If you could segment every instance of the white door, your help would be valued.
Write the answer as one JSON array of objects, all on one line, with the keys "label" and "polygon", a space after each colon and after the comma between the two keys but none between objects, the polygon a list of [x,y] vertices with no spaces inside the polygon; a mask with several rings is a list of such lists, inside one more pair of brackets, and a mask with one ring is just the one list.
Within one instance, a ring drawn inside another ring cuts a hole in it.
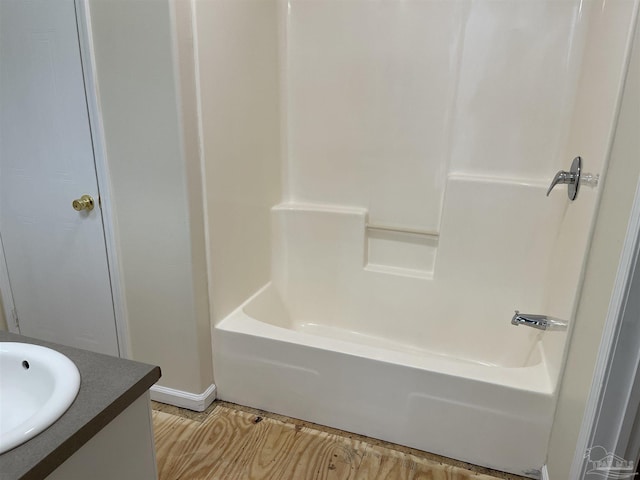
[{"label": "white door", "polygon": [[[85,93],[74,0],[0,0],[0,230],[14,303],[17,311],[20,334],[112,355],[119,355],[108,266]],[[84,194],[94,197],[96,204],[92,211],[74,211],[72,201]]]}]

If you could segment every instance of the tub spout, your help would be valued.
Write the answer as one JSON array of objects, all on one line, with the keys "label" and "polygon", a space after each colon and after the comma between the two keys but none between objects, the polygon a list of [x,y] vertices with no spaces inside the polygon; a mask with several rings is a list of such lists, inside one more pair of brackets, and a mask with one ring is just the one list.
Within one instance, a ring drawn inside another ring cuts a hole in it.
[{"label": "tub spout", "polygon": [[521,314],[517,309],[510,323],[517,326],[520,325],[524,325],[543,330],[566,330],[568,325],[566,321],[550,317],[545,315],[531,314]]}]

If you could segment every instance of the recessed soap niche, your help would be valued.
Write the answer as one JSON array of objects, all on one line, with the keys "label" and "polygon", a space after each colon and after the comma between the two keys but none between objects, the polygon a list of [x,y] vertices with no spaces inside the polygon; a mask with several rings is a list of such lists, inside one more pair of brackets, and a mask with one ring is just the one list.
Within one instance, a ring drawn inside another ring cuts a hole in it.
[{"label": "recessed soap niche", "polygon": [[434,269],[439,237],[437,233],[425,232],[417,230],[399,228],[383,226],[367,225],[365,232],[365,267],[368,271],[422,278],[432,278]]}]

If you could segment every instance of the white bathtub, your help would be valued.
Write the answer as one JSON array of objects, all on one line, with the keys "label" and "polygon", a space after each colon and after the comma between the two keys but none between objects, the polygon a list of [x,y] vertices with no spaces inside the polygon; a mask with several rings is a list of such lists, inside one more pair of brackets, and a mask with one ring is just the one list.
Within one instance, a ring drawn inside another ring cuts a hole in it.
[{"label": "white bathtub", "polygon": [[532,353],[522,365],[506,367],[459,359],[329,327],[299,324],[285,325],[275,288],[270,283],[215,327],[214,342],[216,377],[220,398],[401,444],[499,470],[535,477],[544,463],[554,408],[553,387],[548,373],[541,342],[536,341]]},{"label": "white bathtub", "polygon": [[554,395],[565,332],[547,332],[509,324],[515,308],[528,313],[542,313],[567,318],[544,305],[549,253],[555,240],[562,202],[547,201],[544,184],[452,175],[448,182],[440,231],[416,233],[381,229],[365,208],[287,203],[272,208],[272,281],[214,327],[214,363],[216,383],[223,399],[375,437],[495,469],[536,477],[545,460],[554,407]]}]

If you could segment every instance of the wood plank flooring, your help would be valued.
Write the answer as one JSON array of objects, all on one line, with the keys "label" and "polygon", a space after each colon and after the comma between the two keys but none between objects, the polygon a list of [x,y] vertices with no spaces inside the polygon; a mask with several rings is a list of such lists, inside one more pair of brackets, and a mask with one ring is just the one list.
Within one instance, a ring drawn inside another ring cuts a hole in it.
[{"label": "wood plank flooring", "polygon": [[493,476],[486,472],[495,473],[479,467],[472,470],[435,460],[433,455],[371,439],[223,402],[217,402],[204,414],[183,411],[154,403],[153,420],[154,424],[157,460],[160,480],[248,479],[263,480],[340,480],[344,479],[363,480],[427,479],[432,480],[477,480],[516,479],[521,477],[504,474]]}]

